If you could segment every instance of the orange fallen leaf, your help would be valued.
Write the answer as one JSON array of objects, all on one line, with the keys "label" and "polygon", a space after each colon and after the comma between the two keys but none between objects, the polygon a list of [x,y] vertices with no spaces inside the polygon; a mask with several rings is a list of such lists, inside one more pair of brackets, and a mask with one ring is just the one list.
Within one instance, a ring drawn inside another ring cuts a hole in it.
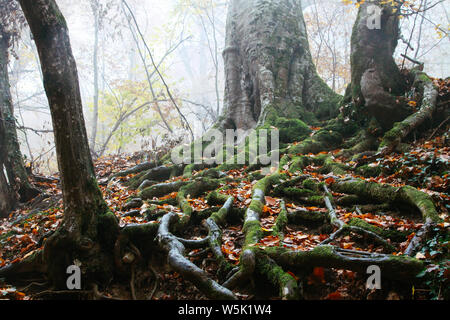
[{"label": "orange fallen leaf", "polygon": [[331,300],[340,300],[342,299],[342,295],[337,291],[331,293],[324,299]]},{"label": "orange fallen leaf", "polygon": [[297,282],[299,279],[295,274],[290,271],[287,271],[287,273],[293,277]]},{"label": "orange fallen leaf", "polygon": [[269,196],[265,196],[265,203],[266,201],[267,205],[272,206],[276,205],[277,201],[277,200]]}]

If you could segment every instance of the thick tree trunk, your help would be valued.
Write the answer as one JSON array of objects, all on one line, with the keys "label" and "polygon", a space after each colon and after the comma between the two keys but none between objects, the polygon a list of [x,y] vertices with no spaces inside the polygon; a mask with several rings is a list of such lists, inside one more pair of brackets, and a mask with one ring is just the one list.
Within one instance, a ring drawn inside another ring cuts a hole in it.
[{"label": "thick tree trunk", "polygon": [[317,118],[324,118],[336,115],[339,97],[318,76],[310,54],[307,34],[300,1],[294,0],[234,0],[230,3],[227,22],[226,45],[224,52],[226,82],[223,113],[217,127],[224,129],[229,128],[247,130],[266,123],[273,123],[277,117],[283,117],[313,121]]},{"label": "thick tree trunk", "polygon": [[[2,122],[3,130],[0,139],[3,146],[3,154],[2,171],[5,166],[9,186],[9,189],[17,191],[16,201],[25,202],[35,197],[39,192],[29,182],[18,140],[11,95],[8,71],[9,55],[9,35],[0,24],[0,121]],[[14,191],[14,198],[16,194]]]},{"label": "thick tree trunk", "polygon": [[54,131],[58,165],[60,171],[65,213],[63,221],[56,233],[46,241],[44,249],[44,260],[47,264],[49,277],[60,287],[65,287],[66,268],[77,260],[81,262],[84,283],[94,279],[101,281],[111,277],[113,262],[112,254],[114,242],[118,232],[117,219],[108,209],[97,183],[90,154],[83,113],[76,65],[72,52],[66,22],[54,0],[20,0],[21,6],[33,34],[38,51],[44,78],[44,86],[49,101]]},{"label": "thick tree trunk", "polygon": [[389,4],[382,4],[381,0],[365,1],[361,5],[353,29],[351,40],[351,83],[347,90],[344,101],[353,107],[347,112],[354,118],[366,118],[375,117],[385,130],[390,128],[394,122],[403,120],[410,112],[403,100],[396,97],[403,95],[406,90],[407,84],[396,63],[393,56],[400,35],[398,15],[393,11],[397,9]]}]

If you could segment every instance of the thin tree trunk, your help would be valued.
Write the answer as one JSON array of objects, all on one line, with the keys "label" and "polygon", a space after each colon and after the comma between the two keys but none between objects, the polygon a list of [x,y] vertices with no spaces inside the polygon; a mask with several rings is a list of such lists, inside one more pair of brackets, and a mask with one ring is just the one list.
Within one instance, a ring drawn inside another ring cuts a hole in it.
[{"label": "thin tree trunk", "polygon": [[43,258],[46,262],[48,275],[57,287],[65,287],[66,268],[74,263],[77,258],[85,269],[83,283],[93,279],[101,281],[111,276],[112,259],[110,255],[118,232],[117,219],[108,209],[96,180],[88,142],[84,119],[76,65],[72,52],[66,22],[54,0],[20,0],[21,6],[33,34],[38,51],[44,78],[44,86],[49,102],[54,131],[56,149],[64,203],[64,218],[57,232],[46,241]]},{"label": "thin tree trunk", "polygon": [[94,44],[93,62],[94,74],[94,102],[93,111],[92,126],[91,139],[90,146],[91,150],[95,152],[96,141],[98,121],[98,115],[99,93],[98,68],[98,50],[99,44],[98,46],[99,40],[99,20],[98,3],[96,2],[91,4],[94,17],[94,39],[95,37]]}]

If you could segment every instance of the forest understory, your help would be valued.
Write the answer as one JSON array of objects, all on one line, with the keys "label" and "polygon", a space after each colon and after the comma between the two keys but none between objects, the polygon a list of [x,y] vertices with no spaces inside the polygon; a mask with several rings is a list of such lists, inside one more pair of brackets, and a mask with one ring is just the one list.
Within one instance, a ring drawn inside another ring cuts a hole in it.
[{"label": "forest understory", "polygon": [[[322,127],[310,127],[312,132],[307,140],[290,143],[282,150],[279,168],[273,168],[271,174],[263,176],[259,167],[231,165],[208,167],[204,165],[172,166],[145,161],[149,154],[144,151],[135,154],[101,157],[95,164],[97,178],[107,205],[119,220],[120,234],[114,245],[115,275],[102,287],[95,285],[76,291],[54,289],[41,274],[20,275],[18,279],[0,280],[0,299],[34,300],[39,299],[147,299],[151,300],[210,299],[400,300],[450,299],[450,269],[450,216],[449,174],[450,148],[449,123],[441,118],[441,125],[409,134],[401,148],[376,159],[371,152],[352,160],[343,150],[346,143],[315,153],[298,153],[292,151],[322,131]],[[23,264],[42,250],[45,242],[58,227],[63,217],[63,203],[58,176],[47,177],[33,176],[33,185],[45,192],[11,213],[0,225],[0,265],[3,269]],[[381,267],[382,284],[380,290],[366,288],[367,268],[370,264]],[[440,95],[448,97],[449,81],[441,81]]]}]

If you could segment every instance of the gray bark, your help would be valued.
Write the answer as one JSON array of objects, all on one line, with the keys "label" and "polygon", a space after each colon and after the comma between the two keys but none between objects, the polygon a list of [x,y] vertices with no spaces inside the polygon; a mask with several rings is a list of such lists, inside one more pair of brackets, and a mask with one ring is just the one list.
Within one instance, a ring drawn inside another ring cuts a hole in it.
[{"label": "gray bark", "polygon": [[86,286],[90,280],[96,279],[101,282],[111,276],[112,260],[110,256],[118,231],[117,219],[108,209],[96,180],[89,148],[83,112],[76,64],[72,52],[66,22],[54,0],[20,0],[22,9],[32,32],[38,51],[44,79],[44,86],[48,98],[53,124],[57,157],[64,203],[64,218],[59,228],[45,243],[43,254],[49,278],[60,289],[66,286],[66,268],[76,259],[80,260],[87,272],[83,272]]},{"label": "gray bark", "polygon": [[[360,7],[353,29],[351,41],[351,84],[348,89],[345,98],[346,102],[354,104],[356,108],[356,116],[364,116],[368,113],[378,119],[385,128],[392,126],[393,122],[402,120],[406,116],[401,104],[396,103],[396,96],[402,95],[406,89],[406,82],[399,69],[393,57],[400,34],[398,15],[392,10],[396,9],[389,4],[381,4],[381,0],[365,1]],[[378,27],[374,24],[375,12],[367,9],[374,5],[382,9]],[[365,107],[365,112],[360,112],[362,107]],[[387,120],[386,116],[392,118]]]},{"label": "gray bark", "polygon": [[278,116],[307,120],[306,112],[315,113],[319,119],[335,114],[339,97],[318,77],[310,52],[300,0],[234,0],[230,3],[227,21],[226,44],[223,54],[225,65],[225,85],[224,110],[218,126],[222,128],[231,128],[247,130],[263,124]]}]

